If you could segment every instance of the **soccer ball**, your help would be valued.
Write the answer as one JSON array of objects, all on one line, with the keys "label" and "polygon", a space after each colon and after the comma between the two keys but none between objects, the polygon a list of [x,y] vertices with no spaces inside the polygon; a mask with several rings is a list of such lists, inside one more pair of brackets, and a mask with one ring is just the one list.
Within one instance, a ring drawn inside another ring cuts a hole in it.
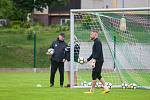
[{"label": "soccer ball", "polygon": [[82,83],[81,81],[80,86],[83,86],[83,82]]},{"label": "soccer ball", "polygon": [[88,82],[87,86],[88,84],[88,86],[92,86],[92,82]]},{"label": "soccer ball", "polygon": [[88,84],[85,80],[84,82],[81,82],[80,85],[83,86],[88,86]]},{"label": "soccer ball", "polygon": [[42,85],[41,84],[37,84],[36,87],[42,87]]},{"label": "soccer ball", "polygon": [[103,86],[102,83],[98,82],[96,84],[97,87],[102,87]]},{"label": "soccer ball", "polygon": [[83,84],[83,86],[87,86],[88,85],[86,81],[84,81]]},{"label": "soccer ball", "polygon": [[122,88],[123,89],[124,89],[128,88],[128,84],[127,83],[123,83],[121,84]]},{"label": "soccer ball", "polygon": [[83,57],[79,57],[78,59],[78,63],[83,64],[85,63],[85,61]]},{"label": "soccer ball", "polygon": [[131,83],[131,85],[130,83],[128,87],[132,89],[136,89],[137,87],[137,85],[135,83]]},{"label": "soccer ball", "polygon": [[54,49],[50,48],[49,50],[48,48],[47,54],[53,55],[54,51]]},{"label": "soccer ball", "polygon": [[112,87],[112,83],[108,82],[105,83],[110,90]]}]

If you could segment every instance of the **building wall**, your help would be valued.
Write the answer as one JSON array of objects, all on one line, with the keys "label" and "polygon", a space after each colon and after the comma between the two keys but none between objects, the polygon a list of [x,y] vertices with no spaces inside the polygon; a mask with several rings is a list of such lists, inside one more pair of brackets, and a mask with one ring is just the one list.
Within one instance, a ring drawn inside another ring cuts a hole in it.
[{"label": "building wall", "polygon": [[[149,7],[150,5],[150,0],[124,0],[124,6],[126,8],[130,8],[143,7]],[[122,2],[123,0],[112,0],[112,7],[115,8],[122,8]]]},{"label": "building wall", "polygon": [[80,9],[81,7],[81,0],[69,0],[68,4],[63,6],[58,6],[50,8],[49,6],[49,13],[61,13],[65,12],[66,14],[66,12],[69,13],[70,11],[70,9]]},{"label": "building wall", "polygon": [[112,8],[112,0],[81,0],[81,8],[84,9],[97,9],[108,8]]},{"label": "building wall", "polygon": [[49,24],[61,24],[61,20],[64,19],[69,19],[69,17],[67,16],[49,16]]},{"label": "building wall", "polygon": [[69,13],[70,15],[70,9],[80,9],[81,7],[81,0],[70,0],[68,4],[64,6],[60,6],[56,7],[58,6],[51,8],[49,8],[49,24],[60,24],[61,23],[61,19],[69,19],[70,18]]},{"label": "building wall", "polygon": [[97,9],[104,8],[104,0],[81,0],[81,9]]},{"label": "building wall", "polygon": [[43,24],[44,25],[49,25],[49,21],[48,14],[34,14],[33,18],[34,16],[34,22],[38,22]]},{"label": "building wall", "polygon": [[[81,0],[81,8],[84,9],[95,9],[108,8],[106,7],[111,8],[122,8],[122,2],[123,0]],[[150,6],[150,0],[124,0],[124,6],[125,8],[129,8],[142,7],[146,7]]]},{"label": "building wall", "polygon": [[[34,14],[35,14],[34,16],[35,20],[45,24],[45,25],[54,24],[59,24],[62,17],[64,17],[65,18],[69,19],[69,13],[70,9],[94,9],[111,8],[122,8],[122,2],[123,0],[70,0],[69,4],[65,6],[61,7],[48,8],[48,7],[42,12],[41,12],[34,10]],[[150,6],[150,0],[124,0],[124,6],[126,8],[145,7],[146,7]],[[51,14],[59,14],[56,16],[51,16]],[[63,16],[61,15],[64,14],[65,14],[65,15],[65,17],[64,16],[64,15]],[[67,17],[66,14],[68,14]]]},{"label": "building wall", "polygon": [[[150,2],[150,0],[126,0],[125,5],[125,7],[131,8],[132,7],[148,7]],[[131,2],[133,3],[130,3]]]},{"label": "building wall", "polygon": [[47,7],[42,11],[44,12],[36,11],[38,10],[34,9],[34,22],[39,22],[45,25],[49,25],[48,12],[48,7]]}]

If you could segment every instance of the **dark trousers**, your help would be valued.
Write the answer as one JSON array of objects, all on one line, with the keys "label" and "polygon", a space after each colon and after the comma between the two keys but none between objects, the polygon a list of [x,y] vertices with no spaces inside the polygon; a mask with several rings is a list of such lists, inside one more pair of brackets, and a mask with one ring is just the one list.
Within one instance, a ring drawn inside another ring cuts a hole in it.
[{"label": "dark trousers", "polygon": [[98,61],[100,62],[96,62],[95,66],[96,67],[92,69],[92,80],[100,79],[99,80],[102,78],[101,73],[103,62],[104,61]]},{"label": "dark trousers", "polygon": [[57,70],[58,69],[59,69],[60,77],[60,85],[63,85],[64,81],[64,62],[57,62],[52,60],[51,63],[51,67],[50,80],[50,84],[54,85],[55,74]]}]

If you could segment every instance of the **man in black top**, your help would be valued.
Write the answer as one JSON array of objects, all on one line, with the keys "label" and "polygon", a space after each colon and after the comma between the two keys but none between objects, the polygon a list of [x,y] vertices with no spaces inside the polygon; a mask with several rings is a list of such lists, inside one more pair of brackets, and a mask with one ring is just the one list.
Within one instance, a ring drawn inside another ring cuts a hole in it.
[{"label": "man in black top", "polygon": [[[67,73],[68,84],[64,87],[70,87],[70,45],[66,47],[65,51],[66,53],[65,52],[66,56],[65,66],[65,70]],[[80,50],[80,46],[78,42],[76,40],[74,43],[74,62],[78,62],[79,54]],[[77,63],[75,63],[76,65],[73,66],[74,70],[74,85],[77,86],[77,75],[78,67],[77,69]]]},{"label": "man in black top", "polygon": [[65,36],[64,33],[60,33],[60,34],[55,42],[54,40],[53,42],[50,47],[50,48],[54,49],[54,52],[51,58],[51,66],[50,81],[50,87],[53,87],[54,85],[55,74],[57,70],[58,69],[59,69],[60,77],[60,86],[63,87],[64,79],[64,68],[65,54],[65,49],[67,45],[66,44],[64,40]]},{"label": "man in black top", "polygon": [[102,48],[102,44],[100,40],[98,38],[98,33],[95,29],[94,31],[92,31],[90,35],[90,39],[94,41],[94,44],[92,48],[92,52],[91,56],[87,59],[87,62],[91,60],[92,60],[92,64],[91,65],[93,69],[92,70],[92,86],[89,92],[90,93],[92,93],[94,90],[96,83],[97,78],[103,85],[104,89],[104,92],[102,93],[108,93],[109,91],[108,87],[105,85],[105,81],[102,77],[101,74],[102,66],[104,61]]}]

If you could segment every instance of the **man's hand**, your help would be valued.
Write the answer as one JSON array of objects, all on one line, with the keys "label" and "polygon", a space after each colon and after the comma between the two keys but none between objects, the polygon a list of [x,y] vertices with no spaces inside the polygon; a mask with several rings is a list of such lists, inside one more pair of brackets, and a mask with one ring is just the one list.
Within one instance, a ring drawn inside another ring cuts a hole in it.
[{"label": "man's hand", "polygon": [[62,62],[65,62],[67,60],[63,59]]},{"label": "man's hand", "polygon": [[84,59],[84,63],[87,63],[88,62],[87,59]]},{"label": "man's hand", "polygon": [[48,52],[46,52],[46,55],[52,55]]}]

